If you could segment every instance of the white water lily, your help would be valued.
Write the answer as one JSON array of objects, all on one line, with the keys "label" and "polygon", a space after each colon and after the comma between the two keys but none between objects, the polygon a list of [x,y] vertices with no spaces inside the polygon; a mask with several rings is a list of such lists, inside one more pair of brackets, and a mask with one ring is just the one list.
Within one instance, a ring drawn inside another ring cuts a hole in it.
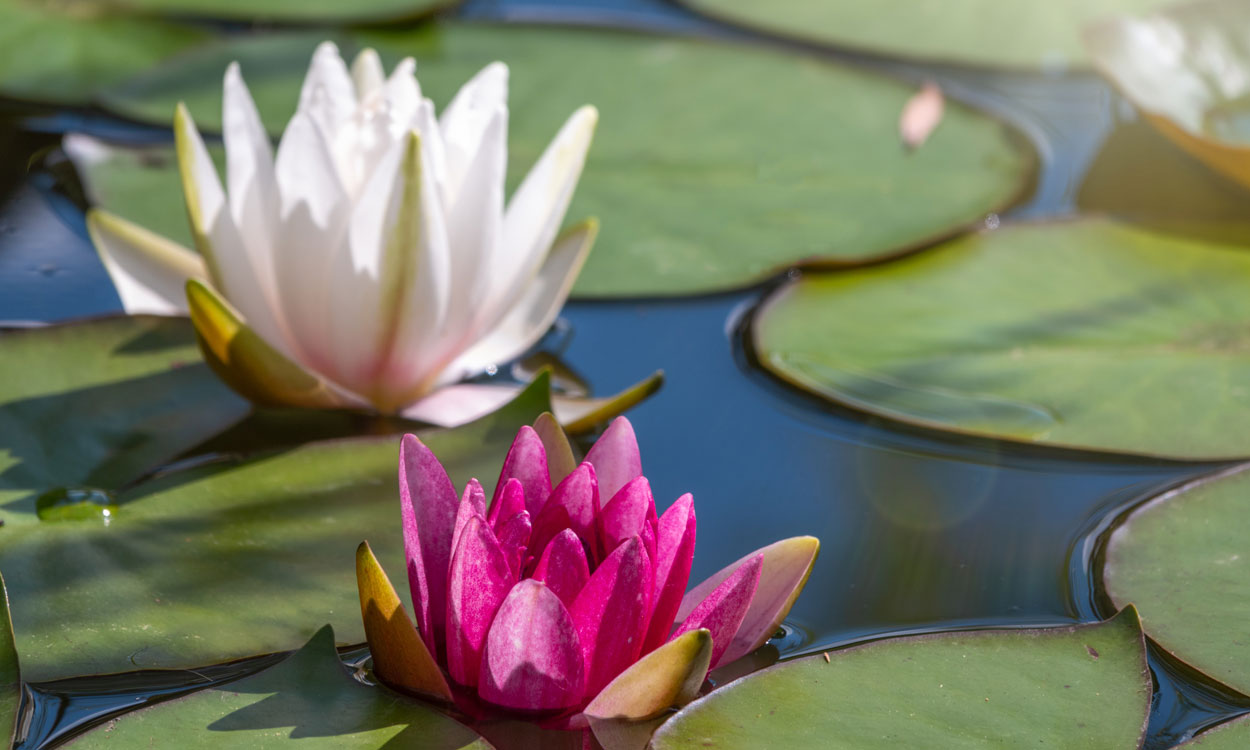
[{"label": "white water lily", "polygon": [[[540,339],[558,314],[593,243],[597,225],[591,219],[556,237],[578,181],[598,116],[590,105],[573,112],[505,206],[508,68],[492,62],[462,87],[439,118],[420,90],[412,58],[401,61],[388,78],[376,53],[365,49],[349,68],[329,41],[316,50],[295,112],[274,152],[237,64],[230,65],[224,77],[223,131],[226,159],[224,190],[206,146],[185,107],[179,106],[175,121],[178,160],[198,254],[116,217],[94,210],[88,218],[91,233],[128,313],[191,314],[208,360],[230,384],[254,400],[308,406],[368,406],[387,413],[405,410],[435,391],[518,356]],[[451,400],[481,397],[448,391]]]}]

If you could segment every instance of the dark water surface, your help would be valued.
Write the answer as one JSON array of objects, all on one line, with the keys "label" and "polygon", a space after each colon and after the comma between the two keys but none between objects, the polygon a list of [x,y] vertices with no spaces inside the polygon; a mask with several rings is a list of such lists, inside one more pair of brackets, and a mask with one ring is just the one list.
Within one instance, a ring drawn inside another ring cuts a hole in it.
[{"label": "dark water surface", "polygon": [[[700,541],[694,574],[697,580],[752,549],[789,535],[814,534],[822,540],[822,554],[777,646],[785,657],[888,635],[972,627],[1018,627],[1090,621],[1107,615],[1090,574],[1099,537],[1125,508],[1168,485],[1210,470],[1211,466],[1118,458],[945,435],[866,417],[788,388],[755,367],[744,330],[767,285],[743,292],[679,300],[569,303],[559,330],[545,342],[600,393],[615,391],[662,367],[668,376],[660,393],[629,413],[643,445],[644,468],[661,503],[693,491],[699,511]],[[1245,197],[1142,126],[1102,81],[1088,74],[1012,74],[908,64],[828,52],[830,57],[886,70],[910,80],[937,80],[949,95],[997,114],[1024,132],[1039,151],[1042,168],[1033,195],[1004,217],[987,216],[987,226],[1018,219],[1059,217],[1083,210],[1157,220],[1222,219],[1244,211]],[[59,131],[74,129],[139,140],[168,136],[87,112],[24,112],[13,108],[0,130],[0,321],[36,323],[118,311],[120,304],[87,239],[79,201],[54,150]],[[263,659],[187,673],[144,673],[31,686],[24,750],[50,747],[72,733],[137,705],[245,674],[271,662]],[[656,0],[470,0],[460,14],[472,18],[599,23],[724,36],[746,36]],[[1158,685],[1147,748],[1168,748],[1193,732],[1250,708],[1154,652],[1150,662]],[[24,167],[32,154],[44,165],[29,174]]]}]

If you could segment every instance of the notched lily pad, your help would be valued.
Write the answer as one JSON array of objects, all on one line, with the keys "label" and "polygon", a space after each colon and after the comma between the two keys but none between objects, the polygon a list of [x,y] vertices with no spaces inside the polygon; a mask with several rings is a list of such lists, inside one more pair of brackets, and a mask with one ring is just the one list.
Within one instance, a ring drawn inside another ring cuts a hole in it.
[{"label": "notched lily pad", "polygon": [[339,660],[333,630],[328,625],[315,633],[305,646],[281,662],[253,676],[130,713],[67,744],[76,750],[170,746],[191,749],[233,747],[262,749],[286,747],[295,739],[300,748],[351,748],[363,750],[400,747],[418,747],[433,750],[487,750],[492,746],[465,726],[427,706],[377,686],[367,686],[351,678]]},{"label": "notched lily pad", "polygon": [[1196,158],[1250,189],[1250,50],[1244,42],[1250,32],[1250,6],[1239,0],[1203,0],[1176,5],[1147,16],[1113,18],[1086,29],[1085,42],[1097,68],[1142,112],[1148,122]]},{"label": "notched lily pad", "polygon": [[3,577],[0,577],[0,747],[9,747],[15,742],[17,723],[17,716],[21,701],[21,678],[12,625],[10,617],[8,597]]},{"label": "notched lily pad", "polygon": [[1100,219],[1061,223],[1016,225],[959,238],[920,255],[887,264],[833,274],[807,276],[784,287],[767,300],[754,320],[753,340],[763,366],[794,385],[860,410],[929,427],[1011,440],[1093,450],[1205,461],[1250,455],[1250,255],[1242,244],[1164,234]]},{"label": "notched lily pad", "polygon": [[[368,539],[387,569],[404,571],[397,483],[398,438],[389,436],[312,444],[236,465],[213,464],[156,478],[118,494],[118,509],[108,523],[36,521],[34,507],[17,509],[0,530],[0,567],[9,579],[14,602],[13,615],[26,679],[35,681],[140,668],[189,667],[293,648],[312,634],[308,622],[331,622],[344,642],[364,641],[354,575],[354,550],[361,539]],[[422,434],[459,485],[474,475],[490,490],[516,430],[550,408],[545,376],[501,410],[463,427]]]},{"label": "notched lily pad", "polygon": [[[490,61],[505,60],[510,67],[509,185],[514,188],[570,113],[589,102],[601,110],[598,129],[568,219],[597,216],[603,227],[573,294],[584,297],[675,295],[726,290],[760,281],[795,263],[853,263],[889,255],[960,230],[1008,204],[1032,185],[1033,154],[999,122],[954,103],[947,105],[942,125],[922,150],[907,154],[894,133],[899,113],[913,91],[900,82],[807,56],[735,44],[604,31],[449,24],[413,32],[355,34],[340,46],[375,46],[392,63],[404,54],[416,56],[422,90],[442,108],[463,83]],[[269,130],[278,134],[291,116],[316,38],[308,34],[222,40],[107,93],[105,105],[128,117],[168,124],[177,100],[185,100],[199,127],[220,129],[222,70],[237,58]],[[117,177],[86,169],[102,207],[158,231],[185,213],[167,166]],[[184,227],[172,238],[189,245]],[[123,187],[110,197],[106,182]]]},{"label": "notched lily pad", "polygon": [[1151,684],[1137,612],[1129,608],[1107,622],[1051,629],[983,631],[890,639],[783,663],[728,684],[679,712],[657,731],[651,746],[658,750],[697,748],[823,747],[861,750],[904,747],[991,748],[1018,746],[1138,748],[1144,738],[1151,697]]},{"label": "notched lily pad", "polygon": [[773,0],[765,4],[748,0],[681,0],[686,5],[717,18],[808,41],[910,59],[996,67],[1032,69],[1083,66],[1088,61],[1080,43],[1079,30],[1085,25],[1116,13],[1144,12],[1167,5],[1168,0],[981,0],[964,0],[958,3],[882,0],[866,3],[819,0]]},{"label": "notched lily pad", "polygon": [[1244,465],[1166,492],[1135,509],[1108,539],[1103,566],[1103,583],[1113,603],[1132,601],[1140,608],[1146,633],[1163,648],[1188,664],[1246,695],[1250,693],[1250,605],[1250,468]]}]

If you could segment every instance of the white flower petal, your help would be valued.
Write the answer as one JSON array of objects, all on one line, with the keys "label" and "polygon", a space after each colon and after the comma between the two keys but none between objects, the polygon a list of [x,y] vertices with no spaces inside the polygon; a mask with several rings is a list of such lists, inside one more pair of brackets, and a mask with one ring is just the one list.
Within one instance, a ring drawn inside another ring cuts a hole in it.
[{"label": "white flower petal", "polygon": [[503,239],[499,247],[499,254],[492,264],[492,301],[498,304],[487,325],[499,320],[521,295],[541,263],[560,227],[581,173],[598,117],[597,110],[589,105],[577,110],[566,122],[513,195],[505,213]]},{"label": "white flower petal", "polygon": [[189,278],[207,281],[207,272],[201,259],[191,250],[117,216],[95,209],[87,213],[87,228],[92,240],[128,314],[178,315],[187,313],[185,286]]},{"label": "white flower petal", "polygon": [[213,284],[243,316],[251,327],[274,347],[285,353],[288,348],[283,329],[267,299],[259,279],[260,274],[254,266],[226,204],[225,194],[208,151],[185,106],[179,103],[175,117],[176,149],[188,211],[197,248],[204,261]]},{"label": "white flower petal", "polygon": [[371,48],[366,48],[360,52],[352,63],[351,74],[355,89],[355,93],[358,101],[362,101],[371,95],[381,90],[386,80],[385,72],[380,58],[375,50]]},{"label": "white flower petal", "polygon": [[356,89],[350,74],[337,48],[332,42],[327,41],[320,44],[315,52],[301,89],[297,112],[308,115],[328,134],[335,134],[342,125],[352,117],[357,107]]},{"label": "white flower petal", "polygon": [[497,326],[456,359],[443,373],[440,382],[452,382],[478,374],[492,365],[502,364],[519,356],[541,339],[558,315],[593,245],[598,229],[597,221],[590,220],[572,229],[557,239],[537,276],[514,306],[510,309]]},{"label": "white flower petal", "polygon": [[404,410],[401,415],[407,418],[447,428],[468,423],[495,411],[516,397],[525,386],[510,384],[459,384],[440,388]]},{"label": "white flower petal", "polygon": [[[278,222],[279,204],[272,148],[253,99],[242,77],[237,63],[232,63],[225,74],[223,105],[223,137],[226,154],[227,195],[231,213],[267,304],[277,312],[273,262],[273,248],[274,224]],[[285,328],[280,315],[276,315],[281,327]]]},{"label": "white flower petal", "polygon": [[278,298],[295,345],[294,355],[307,366],[330,377],[337,375],[326,333],[331,310],[326,304],[328,289],[332,282],[329,272],[331,260],[346,241],[346,229],[351,209],[351,203],[339,179],[328,143],[310,116],[297,112],[284,133],[275,162],[276,180],[280,197],[281,225],[275,238],[274,264]]},{"label": "white flower petal", "polygon": [[480,148],[487,129],[498,110],[507,108],[508,68],[503,63],[495,62],[486,66],[460,89],[449,104],[440,119],[439,124],[446,152],[447,170],[444,191],[449,204],[456,201],[467,174]]},{"label": "white flower petal", "polygon": [[448,209],[448,236],[451,249],[451,281],[453,292],[449,301],[449,310],[444,338],[446,345],[461,348],[480,336],[482,322],[478,314],[489,306],[485,304],[491,291],[491,264],[501,239],[507,152],[508,110],[502,106],[497,108],[488,122],[481,140],[481,146],[463,175],[462,188]]}]

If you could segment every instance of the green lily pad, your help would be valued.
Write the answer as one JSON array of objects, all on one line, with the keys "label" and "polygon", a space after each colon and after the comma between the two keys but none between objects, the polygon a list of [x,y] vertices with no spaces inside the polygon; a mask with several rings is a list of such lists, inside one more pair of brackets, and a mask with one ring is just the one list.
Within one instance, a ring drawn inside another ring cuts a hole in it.
[{"label": "green lily pad", "polygon": [[360,2],[345,3],[338,0],[120,0],[120,4],[130,10],[179,16],[255,22],[266,21],[309,23],[372,23],[416,20],[433,12],[455,5],[458,0],[364,0]]},{"label": "green lily pad", "polygon": [[139,316],[111,318],[0,333],[0,361],[5,364],[0,380],[0,479],[0,540],[23,524],[37,523],[37,498],[47,493],[46,505],[61,488],[89,493],[93,490],[113,491],[242,419],[251,407],[225,387],[201,361],[190,323],[184,319]]},{"label": "green lily pad", "polygon": [[1200,747],[1204,750],[1242,750],[1250,745],[1250,717],[1243,717],[1218,726],[1204,732],[1188,742],[1183,743],[1176,748],[1193,748]]},{"label": "green lily pad", "polygon": [[[907,153],[896,136],[898,116],[913,90],[895,80],[806,56],[726,43],[603,31],[449,24],[416,32],[359,34],[354,41],[374,46],[393,63],[402,53],[416,56],[422,89],[440,106],[483,65],[499,58],[511,66],[509,183],[515,187],[569,114],[584,103],[595,103],[601,114],[595,140],[568,218],[599,216],[603,230],[573,292],[580,296],[678,295],[731,289],[760,281],[795,263],[842,264],[877,259],[955,232],[1004,207],[1031,184],[1034,158],[1001,123],[951,102],[941,124],[923,148]],[[220,128],[222,70],[238,59],[269,129],[278,134],[293,111],[301,80],[318,34],[222,40],[107,93],[106,106],[128,117],[167,124],[177,100],[184,99],[198,124],[209,131]],[[105,208],[137,223],[163,227],[184,214],[168,157],[150,171],[148,187],[134,170],[120,178],[87,174]],[[188,231],[180,226],[172,238],[189,244]],[[127,186],[110,196],[105,181]]]},{"label": "green lily pad", "polygon": [[[117,495],[118,510],[108,520],[41,522],[23,508],[0,531],[0,568],[8,577],[14,604],[12,611],[25,678],[34,681],[139,668],[188,667],[294,648],[313,634],[309,622],[330,622],[346,642],[363,642],[354,568],[355,548],[363,538],[369,540],[387,570],[404,571],[397,482],[398,438],[388,437],[313,444],[233,466],[212,465],[155,479]],[[490,489],[516,430],[549,408],[547,377],[543,376],[507,406],[489,416],[459,428],[422,435],[459,485],[475,475]]]},{"label": "green lily pad", "polygon": [[1241,245],[1167,235],[1101,219],[1013,226],[959,238],[920,255],[887,264],[835,274],[812,275],[783,287],[766,302],[754,322],[754,343],[762,364],[780,377],[804,389],[866,412],[929,427],[996,438],[1112,452],[1204,460],[1250,455],[1250,254]]},{"label": "green lily pad", "polygon": [[28,0],[0,0],[0,93],[8,97],[58,103],[86,104],[96,91],[116,84],[207,38],[208,33],[187,27],[113,14],[101,6],[93,7],[80,2],[66,3],[32,2]]},{"label": "green lily pad", "polygon": [[228,747],[257,749],[287,747],[293,739],[300,748],[346,748],[368,750],[414,746],[430,750],[488,749],[492,746],[465,726],[427,706],[381,687],[367,686],[353,680],[339,660],[333,631],[328,625],[315,633],[305,646],[281,662],[253,676],[129,713],[67,744],[77,750],[175,746],[190,750]]},{"label": "green lily pad", "polygon": [[934,747],[958,749],[1018,747],[1139,748],[1145,732],[1151,697],[1151,683],[1139,621],[1131,608],[1105,623],[1039,630],[985,631],[890,639],[779,664],[736,681],[685,708],[658,730],[651,745],[656,750],[775,747],[870,748]]},{"label": "green lily pad", "polygon": [[17,715],[21,700],[21,684],[18,660],[9,609],[9,605],[3,577],[0,577],[0,747],[10,747],[15,741],[17,722]]},{"label": "green lily pad", "polygon": [[1250,590],[1246,585],[1250,551],[1250,467],[1243,466],[1163,494],[1135,510],[1111,536],[1106,549],[1102,580],[1113,603],[1132,601],[1141,609],[1145,631],[1162,647],[1199,670],[1245,694],[1250,694]]},{"label": "green lily pad", "polygon": [[1112,15],[1143,13],[1166,5],[1169,0],[971,0],[951,4],[940,0],[878,0],[872,3],[832,2],[825,0],[774,0],[765,4],[748,0],[681,0],[694,9],[720,19],[803,40],[910,59],[1011,68],[1050,68],[1089,64],[1081,42],[1081,28]]}]

